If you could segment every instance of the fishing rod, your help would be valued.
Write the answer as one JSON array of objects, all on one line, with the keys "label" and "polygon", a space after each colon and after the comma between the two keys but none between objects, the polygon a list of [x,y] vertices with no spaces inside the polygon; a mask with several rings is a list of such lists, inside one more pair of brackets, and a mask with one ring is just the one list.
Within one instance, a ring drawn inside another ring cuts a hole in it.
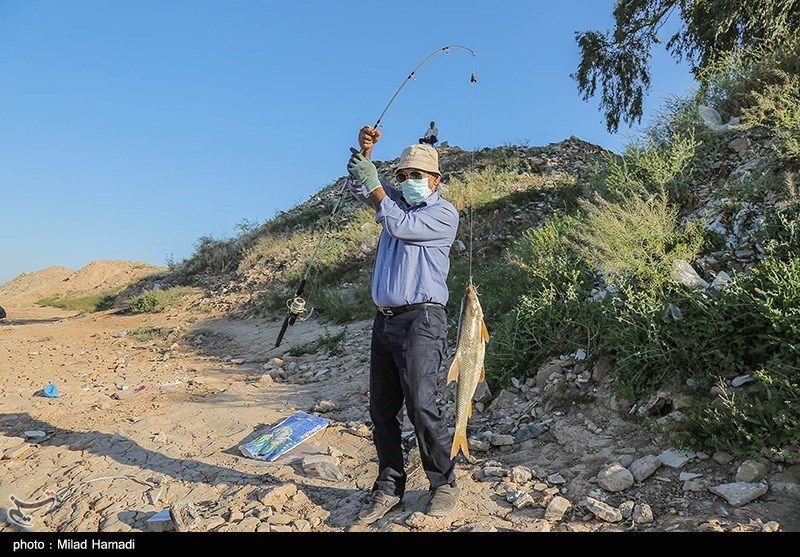
[{"label": "fishing rod", "polygon": [[[280,346],[287,328],[292,325],[299,319],[303,321],[309,318],[311,313],[303,319],[302,317],[307,310],[307,302],[302,296],[309,274],[329,228],[341,203],[348,180],[345,176],[340,190],[313,254],[307,266],[303,277],[293,296],[286,301],[287,312],[274,347]],[[449,54],[452,49],[463,49],[472,54],[473,58],[477,56],[476,51],[461,45],[449,45],[436,50],[423,59],[410,73],[399,86],[376,121],[373,130],[381,126],[382,119],[400,92],[409,81],[417,79],[416,72],[431,59],[437,55],[443,53]],[[474,85],[477,81],[474,70],[470,78],[470,83]],[[360,153],[369,159],[369,154],[365,149],[361,149]],[[355,149],[351,148],[352,153],[359,153]]]}]

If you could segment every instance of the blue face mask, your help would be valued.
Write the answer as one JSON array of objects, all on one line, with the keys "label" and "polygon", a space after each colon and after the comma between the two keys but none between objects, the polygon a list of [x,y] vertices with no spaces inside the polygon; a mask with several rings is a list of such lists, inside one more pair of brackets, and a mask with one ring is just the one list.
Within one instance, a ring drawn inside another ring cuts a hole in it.
[{"label": "blue face mask", "polygon": [[432,193],[428,185],[428,178],[417,179],[409,179],[401,183],[401,185],[403,196],[409,205],[413,206],[427,200]]}]

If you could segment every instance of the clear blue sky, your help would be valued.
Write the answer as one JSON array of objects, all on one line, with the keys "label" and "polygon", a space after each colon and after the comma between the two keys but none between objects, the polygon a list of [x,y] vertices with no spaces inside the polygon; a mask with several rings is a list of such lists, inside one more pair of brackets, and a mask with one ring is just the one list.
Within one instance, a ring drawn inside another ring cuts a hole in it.
[{"label": "clear blue sky", "polygon": [[[372,156],[388,160],[419,138],[432,119],[437,122],[442,140],[469,150],[512,143],[542,146],[574,136],[619,152],[630,140],[630,129],[608,135],[597,100],[583,101],[571,76],[579,60],[574,32],[610,28],[613,0],[516,1],[316,0],[281,1],[201,0],[0,0],[0,204],[4,232],[0,245],[0,282],[56,264],[78,269],[96,259],[122,259],[160,265],[190,257],[200,236],[230,238],[244,219],[260,223],[302,202],[346,173],[346,162],[360,125],[373,124],[409,72],[429,54],[448,45],[464,45],[477,52],[477,58],[458,48],[436,56],[404,87],[383,119],[383,138]],[[653,89],[644,108],[646,117],[670,94],[683,95],[695,85],[690,73],[660,49],[653,58]],[[468,85],[474,68],[478,82]]]}]

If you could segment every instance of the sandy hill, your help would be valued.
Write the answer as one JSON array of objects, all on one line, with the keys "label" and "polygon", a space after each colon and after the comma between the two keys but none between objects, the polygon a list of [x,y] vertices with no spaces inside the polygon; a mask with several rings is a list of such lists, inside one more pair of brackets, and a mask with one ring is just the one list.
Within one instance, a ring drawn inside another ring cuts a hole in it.
[{"label": "sandy hill", "polygon": [[73,297],[119,291],[127,285],[148,276],[165,272],[167,268],[154,266],[140,262],[109,260],[98,260],[76,271],[65,267],[55,266],[31,273],[22,274],[0,287],[0,305],[13,303],[33,303],[44,297],[59,295],[66,297]]}]

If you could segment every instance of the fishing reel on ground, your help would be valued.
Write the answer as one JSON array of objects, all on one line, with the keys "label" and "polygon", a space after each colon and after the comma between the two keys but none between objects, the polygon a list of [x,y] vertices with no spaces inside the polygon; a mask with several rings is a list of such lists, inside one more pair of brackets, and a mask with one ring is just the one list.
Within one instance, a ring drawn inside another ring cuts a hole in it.
[{"label": "fishing reel on ground", "polygon": [[302,322],[310,318],[313,312],[313,306],[310,311],[306,309],[307,303],[300,295],[305,284],[305,279],[303,279],[299,288],[294,297],[290,298],[286,301],[287,314],[284,320],[274,347],[279,347],[288,327],[294,324],[298,319]]},{"label": "fishing reel on ground", "polygon": [[[298,320],[303,322],[309,319],[313,313],[314,309],[313,306],[309,311],[306,307],[307,303],[305,299],[299,296],[292,297],[285,302],[288,310],[288,315],[289,325],[293,325]],[[307,311],[309,313],[305,315]]]}]

